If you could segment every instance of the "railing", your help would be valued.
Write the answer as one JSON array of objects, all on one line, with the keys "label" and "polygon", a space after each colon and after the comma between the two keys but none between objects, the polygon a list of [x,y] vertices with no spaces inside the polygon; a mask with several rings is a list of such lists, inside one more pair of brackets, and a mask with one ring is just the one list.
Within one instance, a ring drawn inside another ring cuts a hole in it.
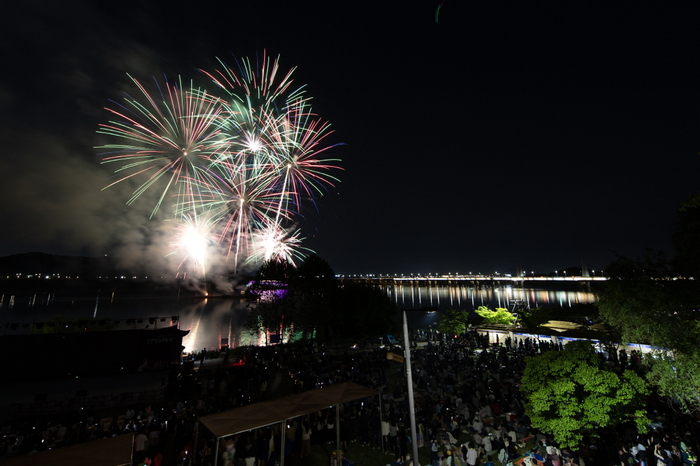
[{"label": "railing", "polygon": [[532,276],[480,275],[413,275],[409,276],[381,275],[358,275],[346,276],[342,275],[337,278],[344,280],[352,281],[403,282],[425,282],[429,281],[440,282],[469,282],[473,281],[480,282],[496,281],[511,282],[597,282],[607,281],[607,277],[595,276],[583,277],[585,276]]},{"label": "railing", "polygon": [[118,319],[83,319],[77,320],[25,322],[20,323],[14,322],[0,323],[0,336],[5,335],[20,335],[40,333],[77,332],[89,331],[120,330],[154,329],[171,327],[176,324],[179,328],[179,316],[156,316],[154,317],[149,317]]}]

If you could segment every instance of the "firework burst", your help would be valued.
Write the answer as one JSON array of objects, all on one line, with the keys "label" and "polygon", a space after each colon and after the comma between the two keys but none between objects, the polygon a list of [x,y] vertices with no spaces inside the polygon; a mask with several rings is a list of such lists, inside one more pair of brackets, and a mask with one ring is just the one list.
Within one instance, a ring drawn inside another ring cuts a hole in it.
[{"label": "firework burst", "polygon": [[300,246],[303,239],[299,230],[285,230],[273,224],[255,232],[255,251],[248,257],[248,261],[258,263],[265,261],[285,261],[295,266],[297,260],[303,260],[305,253],[313,253],[310,249]]},{"label": "firework burst", "polygon": [[[334,146],[324,144],[331,126],[313,113],[303,86],[295,88],[291,77],[294,69],[282,73],[278,59],[273,60],[265,54],[257,67],[247,59],[238,61],[238,72],[220,61],[222,68],[213,72],[201,71],[213,84],[214,93],[191,84],[185,89],[180,78],[177,83],[155,83],[159,93],[153,95],[136,79],[130,78],[140,91],[140,98],[125,97],[123,103],[107,109],[115,118],[107,124],[101,124],[98,132],[118,141],[102,146],[103,164],[117,164],[115,179],[107,187],[129,180],[136,181],[137,186],[127,203],[132,204],[147,191],[156,190],[157,196],[151,217],[170,199],[173,219],[177,222],[177,237],[171,245],[176,253],[203,270],[204,259],[199,253],[217,245],[235,266],[269,260],[285,260],[293,263],[311,251],[301,246],[301,233],[295,226],[307,203],[315,205],[316,199],[339,180],[331,174],[339,160],[325,157],[326,151]],[[190,248],[192,243],[200,245],[200,252]]]},{"label": "firework burst", "polygon": [[204,277],[206,276],[206,261],[208,249],[218,242],[218,237],[214,232],[215,222],[213,222],[211,216],[206,215],[200,216],[194,213],[181,217],[175,227],[175,232],[171,246],[174,250],[169,254],[177,254],[181,259],[178,269],[182,267],[184,263],[188,261],[192,263],[194,269]]},{"label": "firework burst", "polygon": [[159,99],[152,97],[140,82],[132,78],[144,97],[145,104],[129,96],[125,97],[120,109],[105,109],[119,119],[100,125],[99,133],[119,139],[120,143],[104,145],[97,148],[106,150],[102,163],[119,164],[115,172],[117,179],[109,184],[106,188],[129,179],[143,180],[127,203],[131,204],[147,190],[158,184],[162,189],[151,216],[155,215],[168,194],[176,190],[176,199],[193,199],[197,194],[191,190],[193,184],[182,180],[206,179],[209,175],[210,160],[222,147],[218,129],[214,123],[219,116],[221,109],[217,102],[206,98],[206,92],[191,86],[189,90],[183,90],[181,80],[177,85],[166,82],[163,87],[158,86],[160,93]]}]

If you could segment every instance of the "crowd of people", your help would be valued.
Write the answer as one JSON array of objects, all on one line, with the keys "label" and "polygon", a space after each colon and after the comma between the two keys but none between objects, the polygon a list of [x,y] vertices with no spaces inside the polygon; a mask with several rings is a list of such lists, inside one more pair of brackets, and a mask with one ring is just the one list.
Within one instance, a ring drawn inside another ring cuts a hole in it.
[{"label": "crowd of people", "polygon": [[[213,464],[216,458],[224,466],[274,466],[284,457],[285,465],[304,465],[314,445],[322,445],[331,460],[346,462],[357,447],[379,449],[393,466],[413,465],[407,386],[397,363],[386,356],[394,348],[368,344],[360,351],[333,351],[315,341],[300,344],[247,348],[239,361],[220,360],[197,371],[183,371],[167,382],[162,402],[130,407],[105,427],[98,422],[105,415],[91,410],[68,414],[61,419],[13,420],[2,425],[3,442],[0,446],[0,459],[127,433],[134,435],[134,464],[166,465]],[[676,413],[666,405],[650,398],[649,406],[654,416],[653,431],[640,435],[631,424],[609,429],[577,451],[560,447],[545,433],[532,428],[518,384],[527,358],[547,351],[561,351],[561,345],[527,338],[506,339],[496,346],[474,328],[458,338],[423,342],[412,351],[418,447],[429,456],[432,466],[456,466],[528,464],[595,466],[602,465],[682,465],[693,464],[700,432],[697,419]],[[199,417],[260,401],[282,394],[317,389],[348,381],[378,390],[380,395],[328,408],[293,419],[284,426],[277,424],[230,436],[219,442],[198,425]],[[612,353],[607,359],[614,371],[637,363],[636,358]]]}]

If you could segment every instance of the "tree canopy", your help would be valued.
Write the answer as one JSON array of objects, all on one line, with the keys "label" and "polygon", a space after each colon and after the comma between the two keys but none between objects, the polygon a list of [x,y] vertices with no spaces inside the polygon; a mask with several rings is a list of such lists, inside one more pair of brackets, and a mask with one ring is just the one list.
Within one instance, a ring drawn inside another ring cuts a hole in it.
[{"label": "tree canopy", "polygon": [[337,296],[337,301],[331,316],[334,320],[333,325],[336,335],[357,337],[377,335],[390,332],[394,325],[394,319],[397,313],[397,308],[388,295],[378,288],[366,284],[350,282],[342,285]]},{"label": "tree canopy", "polygon": [[474,311],[483,318],[482,324],[499,324],[512,325],[517,318],[505,308],[496,308],[494,311],[485,306],[480,306]]},{"label": "tree canopy", "polygon": [[673,259],[673,266],[680,276],[685,277],[693,277],[700,280],[700,195],[691,196],[686,201],[682,202],[677,212],[677,219],[671,240],[672,245],[676,253]]},{"label": "tree canopy", "polygon": [[605,323],[619,332],[622,342],[648,344],[657,349],[651,357],[646,357],[644,362],[648,370],[646,379],[656,387],[659,394],[666,397],[687,413],[700,409],[700,398],[697,391],[699,375],[700,355],[700,280],[700,197],[694,196],[682,204],[678,212],[678,220],[671,240],[677,255],[669,259],[666,254],[648,250],[638,259],[619,257],[604,269],[608,280],[597,292],[596,304]]},{"label": "tree canopy", "polygon": [[687,280],[678,280],[665,254],[648,251],[644,256],[636,260],[620,257],[604,270],[609,279],[597,292],[597,304],[601,316],[607,324],[619,329],[624,342],[639,343],[682,351],[692,351],[697,345],[697,318],[694,308],[695,298],[693,289],[696,285]]},{"label": "tree canopy", "polygon": [[266,262],[259,269],[253,284],[248,288],[249,329],[253,332],[260,333],[285,326],[289,329],[293,327],[296,334],[302,338],[313,336],[324,341],[337,338],[361,338],[389,332],[393,325],[393,319],[397,312],[396,307],[381,289],[367,285],[339,282],[328,262],[313,254],[296,268],[284,262]]},{"label": "tree canopy", "polygon": [[462,333],[466,330],[467,320],[469,315],[467,311],[461,310],[448,309],[440,315],[437,330],[445,334],[452,335],[458,335]]},{"label": "tree canopy", "polygon": [[522,326],[533,330],[541,326],[549,321],[552,313],[551,309],[540,307],[524,310],[519,313],[520,323]]},{"label": "tree canopy", "polygon": [[633,418],[641,432],[646,432],[650,422],[641,408],[643,396],[649,392],[647,383],[633,371],[627,369],[620,375],[610,371],[588,340],[569,342],[562,351],[553,351],[527,358],[525,371],[521,381],[521,389],[527,397],[526,408],[533,426],[552,436],[563,447],[580,447],[586,437],[595,437],[597,429],[618,424]]},{"label": "tree canopy", "polygon": [[653,362],[648,364],[647,381],[655,387],[658,394],[676,404],[682,412],[690,413],[700,408],[700,358],[696,355],[690,355],[679,353],[673,355],[669,353],[660,352],[654,356]]},{"label": "tree canopy", "polygon": [[328,262],[316,255],[311,255],[298,267],[290,280],[290,298],[294,301],[297,307],[297,325],[304,329],[314,329],[316,336],[323,341],[337,336],[336,319],[338,295],[340,284],[333,270]]}]

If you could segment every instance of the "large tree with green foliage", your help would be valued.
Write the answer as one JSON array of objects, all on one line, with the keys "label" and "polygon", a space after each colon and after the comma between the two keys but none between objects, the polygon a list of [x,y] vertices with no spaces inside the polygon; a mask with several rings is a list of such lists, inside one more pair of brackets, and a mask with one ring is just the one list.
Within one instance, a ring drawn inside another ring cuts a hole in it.
[{"label": "large tree with green foliage", "polygon": [[378,288],[352,283],[340,284],[328,262],[313,254],[296,268],[287,263],[266,262],[258,270],[254,284],[249,287],[248,294],[249,321],[247,325],[250,330],[257,333],[293,324],[295,332],[306,337],[314,336],[320,340],[327,340],[339,338],[359,338],[386,333],[392,326],[396,308],[387,295]]},{"label": "large tree with green foliage", "polygon": [[467,311],[461,310],[448,309],[439,316],[439,320],[437,330],[448,335],[459,335],[465,331],[469,315]]},{"label": "large tree with green foliage", "polygon": [[598,429],[634,419],[640,431],[645,433],[650,423],[641,407],[643,396],[649,392],[645,381],[630,369],[619,375],[612,372],[598,355],[589,341],[582,340],[568,343],[562,351],[554,351],[527,358],[525,371],[521,381],[521,389],[527,398],[526,409],[533,426],[550,435],[563,447],[577,448],[583,444],[585,438],[596,436]]},{"label": "large tree with green foliage", "polygon": [[604,269],[609,280],[598,289],[596,303],[604,322],[620,330],[623,342],[640,343],[684,351],[692,351],[697,345],[697,318],[693,309],[696,298],[693,291],[696,285],[687,280],[678,279],[665,255],[648,251],[642,258],[636,260],[620,257]]},{"label": "large tree with green foliage", "polygon": [[645,357],[645,363],[648,369],[647,378],[657,388],[657,392],[686,412],[691,412],[700,409],[700,398],[698,394],[698,366],[700,362],[700,314],[696,311],[700,306],[700,219],[700,199],[696,196],[683,203],[678,212],[678,220],[672,239],[676,254],[671,260],[665,254],[651,251],[636,259],[620,257],[606,267],[604,271],[609,280],[598,290],[596,304],[605,323],[618,331],[622,342],[648,344],[661,349],[654,352],[653,357]]},{"label": "large tree with green foliage", "polygon": [[528,329],[532,329],[533,330],[549,322],[552,313],[552,309],[541,307],[542,306],[524,310],[519,313],[519,324]]},{"label": "large tree with green foliage", "polygon": [[480,306],[474,311],[483,318],[482,324],[499,324],[512,325],[516,319],[514,315],[505,308],[496,308],[494,311],[485,306]]},{"label": "large tree with green foliage", "polygon": [[658,352],[649,363],[646,378],[656,389],[658,394],[664,397],[677,406],[683,412],[690,413],[699,409],[700,405],[700,358],[696,355],[689,355],[681,353]]},{"label": "large tree with green foliage", "polygon": [[287,332],[291,324],[296,320],[297,312],[297,303],[290,296],[289,284],[295,275],[295,268],[287,262],[265,261],[258,270],[254,279],[247,290],[247,308],[249,312],[249,317],[245,326],[253,334],[267,334],[268,330],[282,328],[282,332]]},{"label": "large tree with green foliage", "polygon": [[619,258],[605,269],[610,279],[597,293],[597,303],[602,320],[619,334],[621,342],[647,344],[657,349],[646,355],[644,361],[647,371],[647,380],[656,387],[657,393],[676,405],[684,412],[692,412],[700,408],[700,396],[697,388],[700,384],[700,373],[698,369],[700,362],[700,324],[698,317],[696,301],[698,294],[695,281],[676,277],[669,261],[662,254],[649,253],[641,259],[635,260]]}]

